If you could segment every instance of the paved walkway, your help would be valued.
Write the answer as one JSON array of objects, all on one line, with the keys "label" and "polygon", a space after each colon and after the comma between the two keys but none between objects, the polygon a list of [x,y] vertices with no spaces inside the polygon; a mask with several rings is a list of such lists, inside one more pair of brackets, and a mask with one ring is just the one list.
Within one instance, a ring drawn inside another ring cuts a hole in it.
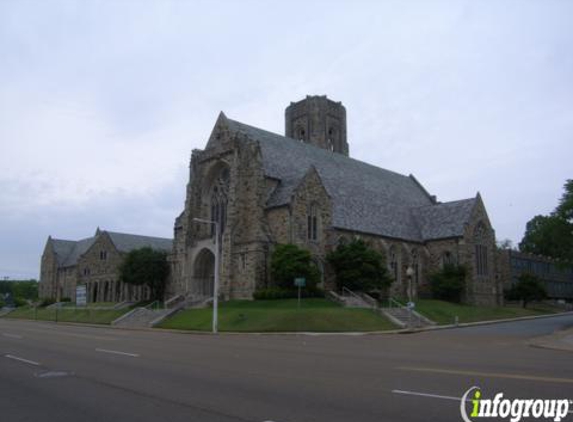
[{"label": "paved walkway", "polygon": [[551,335],[534,339],[529,343],[533,346],[544,348],[567,351],[573,352],[573,328],[562,331],[556,333]]}]

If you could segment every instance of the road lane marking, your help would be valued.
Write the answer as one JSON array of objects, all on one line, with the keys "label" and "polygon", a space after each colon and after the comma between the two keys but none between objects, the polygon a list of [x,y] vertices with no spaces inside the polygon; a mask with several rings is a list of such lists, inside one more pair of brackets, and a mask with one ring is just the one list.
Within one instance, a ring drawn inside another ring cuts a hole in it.
[{"label": "road lane marking", "polygon": [[139,357],[139,354],[111,350],[105,349],[96,348],[95,351],[105,353],[115,354],[133,357]]},{"label": "road lane marking", "polygon": [[74,374],[73,372],[61,371],[47,371],[43,372],[34,374],[36,378],[49,378],[64,377],[73,376]]},{"label": "road lane marking", "polygon": [[437,373],[452,375],[477,376],[481,377],[498,378],[521,380],[555,383],[562,383],[573,384],[573,379],[567,378],[548,377],[540,376],[515,374],[501,373],[460,370],[456,370],[436,368],[410,367],[398,367],[399,370],[422,372]]},{"label": "road lane marking", "polygon": [[5,333],[1,334],[5,337],[17,339],[21,339],[24,338],[20,335],[13,334],[7,333]]},{"label": "road lane marking", "polygon": [[[399,394],[417,396],[432,398],[437,398],[439,399],[459,401],[461,400],[461,397],[439,395],[428,393],[417,392],[404,390],[392,390],[391,392],[395,394]],[[472,400],[466,399],[467,402],[470,402]]]},{"label": "road lane marking", "polygon": [[4,357],[15,360],[32,365],[36,366],[40,366],[40,363],[26,359],[15,356],[8,354]]}]

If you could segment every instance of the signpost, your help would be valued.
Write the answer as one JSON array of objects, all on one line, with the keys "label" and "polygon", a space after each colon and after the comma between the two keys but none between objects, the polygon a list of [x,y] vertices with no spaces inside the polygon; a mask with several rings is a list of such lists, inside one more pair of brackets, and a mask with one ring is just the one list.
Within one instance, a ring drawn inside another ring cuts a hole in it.
[{"label": "signpost", "polygon": [[306,283],[306,279],[301,277],[299,278],[295,278],[294,283],[294,285],[298,287],[298,306],[300,309],[301,299],[301,291],[302,287],[305,287]]},{"label": "signpost", "polygon": [[76,288],[76,306],[86,306],[87,304],[87,292],[86,285],[78,285]]}]

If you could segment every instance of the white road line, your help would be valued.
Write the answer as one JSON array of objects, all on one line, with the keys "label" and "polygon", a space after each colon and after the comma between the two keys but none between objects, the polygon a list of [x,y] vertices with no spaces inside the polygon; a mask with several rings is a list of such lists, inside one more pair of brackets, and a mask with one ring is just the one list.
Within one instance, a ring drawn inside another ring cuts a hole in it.
[{"label": "white road line", "polygon": [[24,338],[20,335],[5,333],[1,334],[5,337],[17,339],[21,339]]},{"label": "white road line", "polygon": [[130,353],[118,351],[104,349],[96,348],[95,351],[100,352],[106,353],[115,354],[133,357],[139,357],[139,354]]},{"label": "white road line", "polygon": [[[417,396],[432,398],[437,398],[439,399],[459,401],[461,400],[461,397],[457,397],[449,396],[439,395],[428,393],[417,392],[402,390],[392,390],[392,393],[397,394],[399,394]],[[466,401],[470,402],[470,400],[466,398]]]},{"label": "white road line", "polygon": [[4,357],[15,360],[32,365],[36,366],[40,366],[40,363],[26,359],[11,355],[8,354]]}]

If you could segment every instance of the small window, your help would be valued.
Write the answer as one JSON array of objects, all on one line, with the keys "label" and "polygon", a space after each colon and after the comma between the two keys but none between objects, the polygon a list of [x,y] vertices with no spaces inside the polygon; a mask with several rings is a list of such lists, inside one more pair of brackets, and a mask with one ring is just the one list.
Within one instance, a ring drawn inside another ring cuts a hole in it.
[{"label": "small window", "polygon": [[87,268],[84,268],[83,272],[84,276],[89,276],[90,274],[90,269],[86,267]]},{"label": "small window", "polygon": [[101,251],[100,252],[100,260],[107,260],[107,251],[103,250]]},{"label": "small window", "polygon": [[444,267],[450,265],[454,265],[455,263],[453,256],[450,251],[447,251],[443,253],[442,258],[442,267]]},{"label": "small window", "polygon": [[318,223],[317,208],[315,204],[311,204],[307,217],[307,239],[313,241],[317,241],[318,237]]}]

